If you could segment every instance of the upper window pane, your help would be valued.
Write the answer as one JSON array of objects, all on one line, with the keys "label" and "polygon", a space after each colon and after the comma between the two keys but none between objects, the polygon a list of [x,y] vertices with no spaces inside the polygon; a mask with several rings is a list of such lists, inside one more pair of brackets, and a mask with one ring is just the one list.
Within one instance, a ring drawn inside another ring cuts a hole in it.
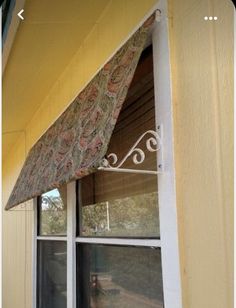
[{"label": "upper window pane", "polygon": [[39,210],[38,231],[39,235],[66,235],[67,223],[67,186],[63,184],[60,188],[52,190],[44,194],[42,194],[39,200]]},{"label": "upper window pane", "polygon": [[[98,236],[123,237],[127,236],[138,237],[159,237],[159,220],[157,190],[158,184],[156,175],[144,174],[134,172],[128,173],[100,171],[96,173],[86,177],[79,181],[79,226],[80,235],[85,236]],[[107,153],[114,153],[118,157],[118,161],[122,160],[137,141],[144,133],[150,130],[156,131],[153,75],[152,52],[150,48],[143,53],[139,63],[127,96],[121,111],[111,139]],[[157,170],[156,152],[149,151],[146,142],[151,136],[147,134],[136,146],[143,151],[145,158],[142,164],[136,165],[130,156],[129,156],[121,167],[127,169]],[[142,158],[137,150],[137,159]]]},{"label": "upper window pane", "polygon": [[80,235],[85,236],[131,237],[159,237],[159,221],[157,203],[158,205],[157,194],[157,184],[155,176],[132,174],[133,175],[99,172],[85,178],[80,182],[81,202],[82,205],[80,213]]}]

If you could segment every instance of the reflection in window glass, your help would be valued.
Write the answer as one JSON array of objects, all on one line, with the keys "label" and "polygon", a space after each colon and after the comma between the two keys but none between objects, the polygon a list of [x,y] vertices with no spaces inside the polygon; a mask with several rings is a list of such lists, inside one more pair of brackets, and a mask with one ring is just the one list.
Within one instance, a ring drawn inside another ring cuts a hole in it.
[{"label": "reflection in window glass", "polygon": [[39,235],[66,235],[67,218],[66,214],[67,208],[67,188],[65,184],[58,189],[54,189],[42,195],[40,199],[39,208]]},{"label": "reflection in window glass", "polygon": [[89,308],[103,308],[107,307],[112,308],[123,308],[127,307],[144,308],[154,307],[159,308],[163,307],[163,292],[162,283],[161,260],[160,249],[137,247],[108,246],[102,245],[77,244],[77,277],[78,307]]},{"label": "reflection in window glass", "polygon": [[37,262],[38,266],[37,271],[37,308],[66,308],[66,279],[67,275],[66,270],[67,263],[66,244],[65,242],[53,241],[38,241],[38,258]]},{"label": "reflection in window glass", "polygon": [[[104,236],[113,237],[117,236],[122,237],[130,236],[135,237],[159,237],[159,221],[157,204],[158,204],[157,194],[156,190],[157,184],[155,176],[145,175],[139,175],[135,174],[129,183],[126,177],[131,178],[126,173],[123,180],[117,187],[107,187],[107,182],[102,181],[103,176],[98,173],[90,176],[81,180],[81,201],[82,205],[81,210],[81,235],[86,236]],[[109,178],[115,180],[116,176],[119,183],[119,176],[117,173],[109,174]],[[85,200],[87,194],[91,198],[95,200]],[[122,191],[119,190],[121,185]]]}]

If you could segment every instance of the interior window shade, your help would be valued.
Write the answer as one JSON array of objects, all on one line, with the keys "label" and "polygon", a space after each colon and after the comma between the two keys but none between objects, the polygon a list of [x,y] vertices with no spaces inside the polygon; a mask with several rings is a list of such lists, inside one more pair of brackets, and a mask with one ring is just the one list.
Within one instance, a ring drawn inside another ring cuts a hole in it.
[{"label": "interior window shade", "polygon": [[[150,46],[145,52],[141,58],[118,119],[108,147],[107,154],[114,153],[121,159],[126,155],[131,147],[143,133],[149,130],[156,130],[155,115],[154,92],[153,66],[152,57],[152,51]],[[87,205],[106,201],[124,197],[128,195],[134,195],[157,192],[157,177],[152,175],[148,175],[132,173],[106,172],[100,171],[83,178],[82,183],[82,205]],[[156,154],[147,151],[145,143],[146,138],[138,145],[145,151],[145,159],[141,166],[145,170],[157,170]],[[135,165],[131,159],[127,159],[122,168],[136,169],[141,167]]]},{"label": "interior window shade", "polygon": [[110,138],[134,74],[139,59],[154,20],[153,14],[135,33],[102,69],[98,73],[86,87],[75,99],[72,103],[31,149],[29,153],[5,208],[8,209],[48,191],[58,187],[70,181],[78,179],[95,171],[99,165],[106,152]]}]

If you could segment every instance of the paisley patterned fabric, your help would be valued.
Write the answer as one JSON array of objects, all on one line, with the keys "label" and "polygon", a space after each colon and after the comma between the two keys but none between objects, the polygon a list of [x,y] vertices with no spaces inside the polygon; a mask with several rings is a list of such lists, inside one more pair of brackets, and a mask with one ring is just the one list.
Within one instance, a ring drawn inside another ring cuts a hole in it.
[{"label": "paisley patterned fabric", "polygon": [[45,192],[58,187],[70,181],[75,180],[95,171],[106,153],[110,138],[118,117],[136,68],[139,59],[151,27],[154,21],[154,15],[152,15],[135,33],[105,66],[98,73],[65,111],[45,133],[31,149],[28,155],[6,206],[6,210],[37,196]]}]

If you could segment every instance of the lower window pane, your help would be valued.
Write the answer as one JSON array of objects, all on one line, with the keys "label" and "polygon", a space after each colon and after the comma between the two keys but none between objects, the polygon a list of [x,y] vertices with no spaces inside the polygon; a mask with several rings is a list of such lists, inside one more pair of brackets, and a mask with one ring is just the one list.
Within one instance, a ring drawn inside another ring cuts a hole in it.
[{"label": "lower window pane", "polygon": [[160,249],[136,247],[84,244],[77,244],[77,307],[90,308],[114,308],[112,307],[123,308],[129,307],[142,308],[155,307],[159,308],[163,307],[163,291],[162,282],[161,259]]},{"label": "lower window pane", "polygon": [[38,241],[37,280],[37,308],[66,308],[66,293],[67,287],[66,283],[67,271],[66,273],[67,263],[66,242],[58,241]]}]

